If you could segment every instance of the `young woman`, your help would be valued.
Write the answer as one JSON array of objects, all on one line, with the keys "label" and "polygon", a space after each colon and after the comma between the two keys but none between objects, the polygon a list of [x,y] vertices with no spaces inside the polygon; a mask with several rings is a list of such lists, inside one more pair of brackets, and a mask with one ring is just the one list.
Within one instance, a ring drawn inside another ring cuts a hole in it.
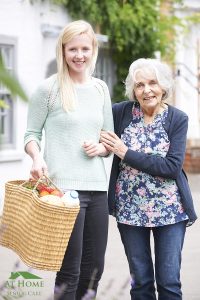
[{"label": "young woman", "polygon": [[[58,73],[45,80],[32,96],[29,107],[27,130],[25,134],[25,150],[34,162],[31,169],[31,176],[36,179],[46,173],[62,190],[73,189],[79,191],[80,207],[80,212],[78,216],[66,251],[60,271],[56,274],[56,287],[62,287],[63,293],[59,299],[70,300],[81,299],[87,291],[89,284],[92,283],[92,289],[96,292],[104,267],[104,258],[107,241],[108,221],[107,192],[107,179],[102,157],[109,154],[103,144],[99,142],[101,130],[112,130],[113,124],[111,101],[107,85],[102,80],[92,77],[97,58],[98,50],[97,40],[91,25],[84,21],[80,20],[69,23],[60,34],[57,45],[57,65]],[[43,128],[45,133],[44,158],[40,153],[40,146]]]}]

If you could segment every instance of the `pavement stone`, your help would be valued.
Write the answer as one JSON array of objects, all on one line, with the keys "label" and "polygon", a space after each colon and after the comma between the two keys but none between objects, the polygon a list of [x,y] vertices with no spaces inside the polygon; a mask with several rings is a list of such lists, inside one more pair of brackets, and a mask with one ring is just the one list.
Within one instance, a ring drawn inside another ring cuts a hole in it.
[{"label": "pavement stone", "polygon": [[[114,217],[110,217],[108,245],[106,255],[105,268],[99,288],[97,300],[130,300],[129,290],[130,288],[130,278],[126,259]],[[9,282],[8,278],[14,270],[14,264],[18,263],[18,271],[28,271],[42,278],[42,286],[37,286],[33,287],[24,285],[23,281],[21,279],[21,287],[15,289],[16,296],[20,294],[24,296],[17,299],[30,300],[53,300],[52,293],[54,286],[55,272],[53,272],[30,269],[25,265],[13,251],[0,246],[0,299],[9,300],[17,298],[9,298],[8,290],[2,290],[1,287],[4,282]],[[183,300],[200,300],[200,286],[199,282],[200,274],[200,223],[199,218],[192,226],[187,228],[185,242],[183,251],[182,268],[181,272],[183,291]],[[197,213],[200,211],[200,190],[199,186],[200,178],[200,174],[189,174],[189,180]]]}]

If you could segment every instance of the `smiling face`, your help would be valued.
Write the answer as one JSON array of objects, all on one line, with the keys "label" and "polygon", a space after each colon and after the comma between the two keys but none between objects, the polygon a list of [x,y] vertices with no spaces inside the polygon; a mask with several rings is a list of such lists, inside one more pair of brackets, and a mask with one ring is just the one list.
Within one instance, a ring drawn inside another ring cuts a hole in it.
[{"label": "smiling face", "polygon": [[134,77],[135,77],[135,81],[134,90],[135,96],[143,110],[143,111],[153,113],[153,112],[158,110],[161,105],[163,93],[163,91],[159,84],[155,74],[153,71],[146,69],[144,70],[137,70]]},{"label": "smiling face", "polygon": [[92,59],[93,55],[93,48],[92,39],[88,34],[84,33],[83,33],[72,38],[69,42],[64,45],[64,54],[66,62],[68,66],[69,73],[72,79],[76,80],[82,78],[87,80],[88,70],[91,64]]}]

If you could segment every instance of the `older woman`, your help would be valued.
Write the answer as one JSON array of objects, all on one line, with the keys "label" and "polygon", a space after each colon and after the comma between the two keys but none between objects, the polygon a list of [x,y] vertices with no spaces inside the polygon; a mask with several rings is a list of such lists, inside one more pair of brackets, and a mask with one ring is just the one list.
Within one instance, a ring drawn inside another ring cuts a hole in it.
[{"label": "older woman", "polygon": [[[185,152],[188,118],[185,113],[172,106],[165,103],[172,93],[173,82],[170,68],[165,64],[155,59],[138,59],[131,64],[125,84],[126,88],[126,94],[130,101],[125,101],[114,105],[113,109],[115,128],[115,132],[102,132],[101,139],[105,147],[115,154],[112,166],[109,189],[109,205],[110,213],[116,217],[117,222],[132,276],[131,295],[131,300],[156,300],[154,281],[156,279],[158,300],[181,300],[182,296],[180,279],[181,253],[185,234],[186,226],[192,224],[197,218],[194,210],[192,198],[185,174],[182,168]],[[151,231],[154,239],[155,269],[153,262],[150,244]]]}]

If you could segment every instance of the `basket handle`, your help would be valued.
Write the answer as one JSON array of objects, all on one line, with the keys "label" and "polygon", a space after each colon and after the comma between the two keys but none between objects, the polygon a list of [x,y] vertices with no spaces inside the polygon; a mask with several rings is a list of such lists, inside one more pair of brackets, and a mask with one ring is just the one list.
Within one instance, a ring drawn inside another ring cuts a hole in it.
[{"label": "basket handle", "polygon": [[[59,191],[62,192],[55,184],[47,175],[43,174],[36,182],[33,188],[33,190],[36,190],[38,185],[40,185],[38,184],[45,181],[48,185],[50,181],[50,183]],[[26,181],[21,184],[21,186],[22,186],[29,182],[30,180],[30,179]]]}]

